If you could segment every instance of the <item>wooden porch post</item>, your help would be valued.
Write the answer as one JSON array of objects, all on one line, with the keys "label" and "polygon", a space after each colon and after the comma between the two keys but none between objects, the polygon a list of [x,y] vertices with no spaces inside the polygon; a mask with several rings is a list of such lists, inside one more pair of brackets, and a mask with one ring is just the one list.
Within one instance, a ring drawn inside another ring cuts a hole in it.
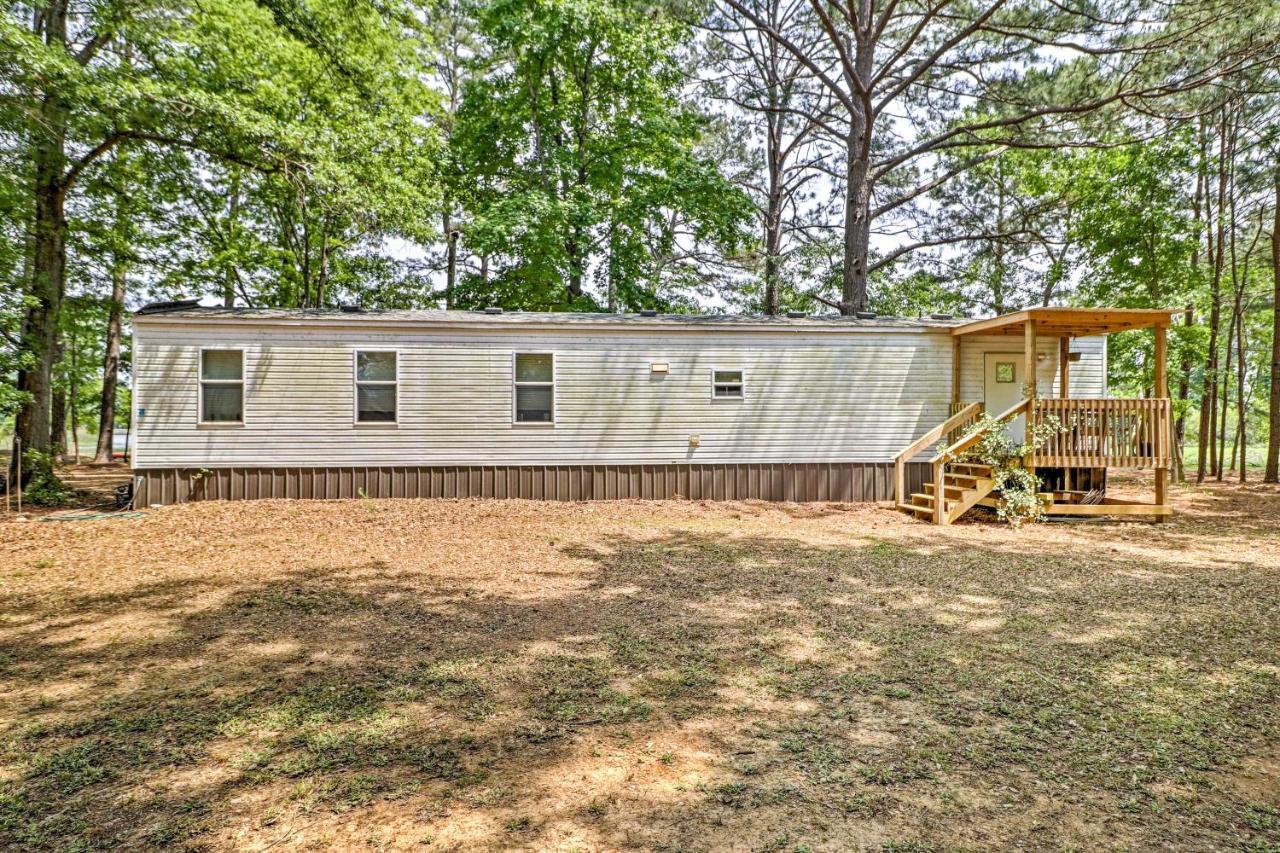
[{"label": "wooden porch post", "polygon": [[[1168,399],[1167,362],[1167,327],[1158,323],[1154,328],[1155,339],[1153,397]],[[1169,506],[1168,484],[1169,469],[1166,465],[1158,464],[1155,473],[1155,504],[1162,506]],[[1171,440],[1173,435],[1165,422],[1156,427],[1155,435],[1162,440],[1166,436]],[[1171,455],[1174,447],[1155,447],[1156,455]],[[1171,413],[1165,411],[1161,417],[1166,421]],[[1162,523],[1167,517],[1162,515],[1155,518]]]},{"label": "wooden porch post", "polygon": [[1070,351],[1070,337],[1062,336],[1059,342],[1059,397],[1065,399],[1070,397],[1070,363],[1069,359]]},{"label": "wooden porch post", "polygon": [[1024,383],[1023,390],[1025,398],[1030,399],[1036,397],[1037,377],[1036,372],[1037,362],[1037,354],[1036,350],[1037,342],[1035,321],[1029,318],[1025,321],[1024,332]]},{"label": "wooden porch post", "polygon": [[[1024,443],[1029,443],[1034,427],[1036,409],[1034,401],[1037,395],[1037,340],[1035,320],[1029,317],[1025,320],[1024,333],[1024,398],[1031,401],[1024,416]],[[1030,463],[1030,453],[1024,460],[1024,465],[1028,471],[1034,474],[1035,467]]]},{"label": "wooden porch post", "polygon": [[953,335],[952,338],[952,361],[951,384],[951,403],[958,404],[961,400],[961,345],[962,337]]}]

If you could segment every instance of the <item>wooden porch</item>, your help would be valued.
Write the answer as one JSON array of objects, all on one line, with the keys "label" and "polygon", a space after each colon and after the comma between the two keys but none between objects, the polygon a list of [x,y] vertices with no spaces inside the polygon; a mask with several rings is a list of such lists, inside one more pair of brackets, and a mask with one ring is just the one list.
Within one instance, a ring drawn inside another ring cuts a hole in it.
[{"label": "wooden porch", "polygon": [[[1052,417],[1061,422],[1062,430],[1035,447],[1023,462],[1028,469],[1062,470],[1065,487],[1040,492],[1047,516],[1147,516],[1161,521],[1173,512],[1168,499],[1168,477],[1174,451],[1167,374],[1167,331],[1174,311],[1161,309],[1104,309],[1036,308],[961,325],[952,330],[952,385],[951,416],[895,455],[895,500],[898,508],[942,525],[951,523],[975,506],[996,507],[999,500],[991,468],[961,461],[980,436],[965,434],[984,415],[985,403],[961,401],[961,370],[964,341],[972,335],[1005,335],[1023,338],[1022,400],[994,416],[1002,423],[1023,416],[1024,436],[1030,436],[1037,425]],[[1150,398],[1070,398],[1071,339],[1141,328],[1152,328],[1154,336],[1154,379]],[[1150,468],[1153,473],[1153,496],[1151,501],[1133,501],[1105,495],[1106,468]],[[1059,397],[1045,398],[1038,396],[1037,379],[1038,343],[1044,337],[1057,339]],[[933,476],[920,493],[906,494],[905,463],[939,444],[943,447],[929,459]],[[1070,486],[1081,479],[1093,482],[1100,471],[1103,488],[1075,489]]]}]

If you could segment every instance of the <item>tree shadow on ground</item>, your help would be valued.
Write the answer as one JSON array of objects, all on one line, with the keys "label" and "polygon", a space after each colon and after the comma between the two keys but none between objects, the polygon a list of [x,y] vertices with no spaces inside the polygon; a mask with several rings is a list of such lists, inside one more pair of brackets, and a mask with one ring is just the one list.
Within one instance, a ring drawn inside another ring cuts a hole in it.
[{"label": "tree shadow on ground", "polygon": [[16,848],[406,846],[427,841],[449,848],[789,849],[804,844],[844,849],[893,843],[980,847],[1280,843],[1276,801],[1219,782],[1249,751],[1274,751],[1280,731],[1280,640],[1273,575],[1070,553],[1030,553],[926,536],[842,545],[787,536],[731,536],[674,528],[549,545],[577,582],[543,591],[533,571],[521,592],[502,595],[379,560],[285,572],[261,581],[154,582],[118,594],[69,596],[54,608],[11,599],[2,631],[8,778],[0,795],[0,832]]}]

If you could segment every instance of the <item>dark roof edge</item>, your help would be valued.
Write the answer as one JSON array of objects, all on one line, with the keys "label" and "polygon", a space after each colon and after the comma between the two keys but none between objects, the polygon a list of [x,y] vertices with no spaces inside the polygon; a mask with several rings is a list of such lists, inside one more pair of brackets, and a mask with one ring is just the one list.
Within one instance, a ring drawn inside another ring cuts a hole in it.
[{"label": "dark roof edge", "polygon": [[723,330],[742,329],[785,331],[812,330],[842,331],[907,330],[948,330],[969,321],[964,318],[878,316],[874,317],[846,317],[838,315],[808,315],[801,317],[719,314],[660,314],[652,317],[639,313],[616,314],[603,312],[503,312],[426,309],[351,310],[337,309],[290,309],[207,306],[185,300],[148,305],[133,314],[140,320],[153,318],[161,322],[204,322],[216,324],[366,324],[397,326],[444,326],[457,324],[480,328],[540,327],[545,328],[600,327],[620,328],[711,329]]},{"label": "dark roof edge", "polygon": [[134,316],[141,315],[156,314],[201,307],[198,299],[184,299],[180,300],[159,301],[146,304],[141,308],[134,312]]}]

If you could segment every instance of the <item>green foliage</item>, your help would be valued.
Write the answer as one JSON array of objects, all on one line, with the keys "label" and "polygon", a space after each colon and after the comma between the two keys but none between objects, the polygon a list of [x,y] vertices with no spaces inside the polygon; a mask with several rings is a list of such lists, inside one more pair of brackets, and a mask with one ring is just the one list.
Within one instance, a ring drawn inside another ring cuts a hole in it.
[{"label": "green foliage", "polygon": [[1025,467],[1024,461],[1035,449],[1064,428],[1056,416],[1049,416],[1034,424],[1024,441],[1020,442],[1007,435],[1006,426],[1010,419],[999,420],[987,413],[967,431],[966,435],[981,434],[977,442],[964,452],[963,461],[992,467],[996,491],[1001,493],[996,516],[1018,529],[1022,524],[1043,521],[1044,507],[1037,493],[1043,482]]},{"label": "green foliage", "polygon": [[494,304],[537,310],[593,308],[603,304],[635,308],[679,304],[705,273],[685,257],[692,246],[708,243],[724,248],[735,246],[751,213],[749,200],[720,174],[713,159],[698,148],[704,129],[704,118],[680,101],[684,77],[677,51],[690,37],[689,29],[659,8],[642,10],[623,0],[494,0],[480,8],[478,25],[483,44],[475,77],[465,89],[450,152],[454,193],[469,215],[463,229],[468,250],[492,260],[488,276],[473,275],[459,284],[459,306]]},{"label": "green foliage", "polygon": [[[1068,197],[1074,219],[1070,235],[1082,248],[1083,277],[1075,299],[1083,304],[1139,308],[1159,308],[1195,304],[1203,284],[1202,271],[1191,263],[1197,238],[1186,190],[1191,181],[1193,148],[1187,135],[1182,133],[1116,148],[1077,152],[1058,158],[1048,181]],[[1147,331],[1112,335],[1109,341],[1109,385],[1119,393],[1140,395],[1150,390],[1154,374],[1152,334]],[[1170,364],[1197,363],[1203,359],[1207,339],[1202,330],[1176,330],[1170,341]]]},{"label": "green foliage", "polygon": [[964,294],[948,288],[946,281],[936,274],[921,270],[917,270],[899,278],[889,274],[873,277],[870,290],[870,309],[881,315],[907,317],[937,313],[964,315],[970,311],[971,304]]},{"label": "green foliage", "polygon": [[29,448],[23,453],[24,477],[30,476],[23,490],[24,502],[33,506],[54,507],[63,505],[71,499],[73,493],[56,475],[51,457],[47,454]]}]

